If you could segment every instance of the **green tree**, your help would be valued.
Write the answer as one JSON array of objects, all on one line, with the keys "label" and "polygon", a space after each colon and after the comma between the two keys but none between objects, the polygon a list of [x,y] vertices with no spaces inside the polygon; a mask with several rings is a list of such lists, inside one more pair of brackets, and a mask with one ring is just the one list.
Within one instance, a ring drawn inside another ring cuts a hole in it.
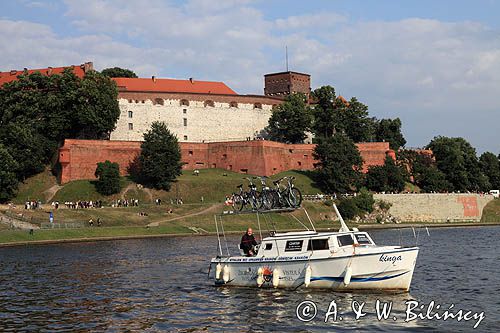
[{"label": "green tree", "polygon": [[119,166],[118,163],[113,163],[108,160],[104,162],[97,163],[97,167],[94,175],[99,179],[95,182],[96,191],[104,195],[110,195],[118,193],[121,191]]},{"label": "green tree", "polygon": [[341,122],[343,125],[341,129],[355,142],[364,142],[373,141],[375,125],[375,120],[369,117],[368,106],[360,102],[353,96],[346,106],[340,109],[340,114]]},{"label": "green tree", "polygon": [[109,139],[109,135],[115,128],[120,112],[117,97],[118,92],[116,85],[110,78],[95,71],[87,72],[81,83],[80,89],[77,91],[78,95],[77,104],[78,110],[74,118],[75,127],[73,133],[74,137],[85,139]]},{"label": "green tree", "polygon": [[141,174],[138,180],[146,186],[151,187],[156,189],[169,190],[173,181],[180,175],[182,170],[181,153],[177,138],[171,133],[163,122],[153,122],[151,129],[144,134],[144,141],[141,146],[141,153],[138,159],[140,166]]},{"label": "green tree", "polygon": [[475,149],[463,138],[453,138],[438,136],[433,139],[429,144],[427,148],[432,150],[436,160],[436,164],[438,168],[445,176],[447,181],[452,185],[451,189],[457,191],[477,190],[486,189],[489,185],[485,176],[481,171]]},{"label": "green tree", "polygon": [[[312,97],[316,102],[316,104],[312,110],[312,122],[311,131],[318,137],[332,137],[335,133],[338,127],[338,122],[339,122],[336,105],[337,99],[335,95],[335,89],[330,86],[322,86],[312,92]],[[342,103],[339,99],[337,103]]]},{"label": "green tree", "polygon": [[438,169],[434,166],[430,166],[422,169],[420,173],[415,176],[415,180],[416,184],[422,191],[427,192],[442,192],[447,190],[452,186],[446,179],[445,175]]},{"label": "green tree", "polygon": [[120,68],[118,67],[114,67],[112,68],[107,68],[101,71],[101,75],[102,74],[111,78],[137,78],[137,76],[132,70]]},{"label": "green tree", "polygon": [[109,134],[114,128],[120,112],[117,100],[117,91],[116,84],[108,77],[93,71],[87,73],[82,79],[73,74],[72,69],[67,69],[61,74],[55,74],[48,76],[37,73],[20,75],[17,80],[3,85],[0,89],[0,140],[20,165],[17,171],[18,179],[24,179],[43,169],[43,164],[47,164],[57,152],[57,148],[65,138],[75,138],[98,139],[109,138]]},{"label": "green tree", "polygon": [[405,166],[408,171],[409,175],[413,177],[413,183],[419,187],[423,192],[440,192],[452,190],[453,186],[447,181],[445,176],[436,166],[432,156],[415,150],[399,150],[397,156],[399,165]]},{"label": "green tree", "polygon": [[383,166],[374,166],[370,167],[366,176],[366,187],[371,190],[379,192],[399,192],[403,191],[405,186],[406,176],[404,171],[402,167],[398,166],[395,162],[391,157],[387,156]]},{"label": "green tree", "polygon": [[15,171],[18,167],[17,163],[9,153],[7,149],[0,143],[0,203],[6,202],[12,198],[15,194],[18,186],[18,182]]},{"label": "green tree", "polygon": [[479,159],[481,169],[483,174],[487,176],[492,189],[500,189],[500,165],[499,158],[494,154],[490,152],[484,152]]},{"label": "green tree", "polygon": [[394,119],[381,119],[376,123],[375,138],[378,141],[385,141],[390,143],[390,148],[397,152],[400,148],[405,146],[406,141],[401,131],[402,122],[398,117]]},{"label": "green tree", "polygon": [[327,138],[320,138],[314,150],[313,157],[320,162],[315,165],[318,183],[325,193],[347,193],[356,189],[360,182],[362,177],[361,171],[363,161],[354,142],[345,135],[338,132],[335,136]]},{"label": "green tree", "polygon": [[275,107],[269,121],[267,129],[270,140],[286,143],[302,143],[307,136],[306,131],[309,130],[311,123],[311,116],[310,109],[307,105],[305,95],[297,93],[286,97],[284,103]]},{"label": "green tree", "polygon": [[15,159],[17,163],[16,174],[18,179],[22,181],[30,176],[38,173],[44,170],[45,166],[50,160],[52,153],[56,147],[53,143],[27,125],[14,123],[10,123],[0,128],[0,141]]}]

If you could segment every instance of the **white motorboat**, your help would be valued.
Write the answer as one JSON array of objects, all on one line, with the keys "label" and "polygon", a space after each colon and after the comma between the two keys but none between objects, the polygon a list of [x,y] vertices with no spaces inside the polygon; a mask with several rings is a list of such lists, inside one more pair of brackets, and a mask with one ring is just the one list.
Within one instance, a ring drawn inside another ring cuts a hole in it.
[{"label": "white motorboat", "polygon": [[239,256],[231,256],[227,245],[227,256],[223,254],[221,239],[226,240],[221,223],[220,227],[216,217],[216,224],[218,232],[218,245],[219,255],[211,260],[209,276],[218,285],[245,287],[304,288],[328,288],[338,290],[392,290],[409,291],[418,253],[418,247],[391,246],[376,245],[368,233],[348,228],[334,204],[334,207],[342,225],[338,232],[317,232],[307,212],[305,212],[313,230],[295,232],[273,233],[268,237],[263,238],[255,250],[256,256],[245,256],[240,249]]}]

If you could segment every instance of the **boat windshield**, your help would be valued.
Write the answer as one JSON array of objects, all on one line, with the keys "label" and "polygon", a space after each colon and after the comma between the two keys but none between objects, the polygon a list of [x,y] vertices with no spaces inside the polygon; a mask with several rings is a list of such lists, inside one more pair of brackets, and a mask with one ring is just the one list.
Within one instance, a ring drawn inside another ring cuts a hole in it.
[{"label": "boat windshield", "polygon": [[372,242],[365,233],[356,233],[355,235],[357,242],[361,245],[369,245],[373,244]]}]

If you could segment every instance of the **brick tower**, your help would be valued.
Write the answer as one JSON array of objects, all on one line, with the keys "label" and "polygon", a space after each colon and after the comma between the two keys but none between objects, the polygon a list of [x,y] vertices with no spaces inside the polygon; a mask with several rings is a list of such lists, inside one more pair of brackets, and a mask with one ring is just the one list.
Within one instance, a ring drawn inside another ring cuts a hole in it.
[{"label": "brick tower", "polygon": [[284,97],[291,94],[296,93],[302,93],[309,97],[311,91],[310,84],[310,75],[291,71],[285,71],[287,72],[272,73],[264,75],[265,86],[264,89],[264,94],[267,96],[280,97]]}]

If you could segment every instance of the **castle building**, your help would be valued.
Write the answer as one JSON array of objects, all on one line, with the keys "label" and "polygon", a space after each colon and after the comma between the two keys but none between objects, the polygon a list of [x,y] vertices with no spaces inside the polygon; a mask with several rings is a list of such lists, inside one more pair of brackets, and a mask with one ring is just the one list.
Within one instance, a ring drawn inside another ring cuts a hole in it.
[{"label": "castle building", "polygon": [[150,79],[138,78],[114,78],[119,91],[118,98],[121,113],[115,129],[110,136],[110,140],[143,141],[143,134],[150,129],[152,122],[157,121],[165,122],[169,129],[176,135],[180,142],[205,142],[250,140],[258,137],[260,131],[266,127],[274,106],[282,103],[282,98],[273,96],[251,95],[239,95],[222,82],[202,81],[195,80],[159,79],[154,76]]},{"label": "castle building", "polygon": [[[150,129],[152,122],[162,120],[179,139],[184,169],[220,168],[241,173],[269,176],[289,169],[312,170],[316,162],[313,155],[315,145],[311,143],[292,145],[269,141],[255,140],[267,125],[273,108],[282,103],[286,96],[296,93],[303,93],[310,98],[310,75],[291,71],[267,74],[264,77],[264,95],[240,95],[223,83],[210,81],[148,78],[113,78],[117,85],[120,114],[115,130],[110,134],[110,140],[83,140],[67,139],[59,151],[59,161],[61,165],[60,181],[64,183],[78,179],[94,179],[96,163],[108,160],[119,163],[121,175],[126,174],[128,165],[140,151],[143,134]],[[364,173],[371,166],[384,164],[385,156],[395,157],[387,142],[379,143],[358,143],[357,146],[364,161],[363,168]],[[83,77],[85,73],[93,69],[93,64],[88,62],[78,66],[74,66],[4,72],[0,73],[0,87],[4,84],[16,80],[20,74],[38,72],[44,75],[60,74],[65,68],[71,68],[77,77]],[[343,97],[339,96],[344,103],[348,103]]]}]

